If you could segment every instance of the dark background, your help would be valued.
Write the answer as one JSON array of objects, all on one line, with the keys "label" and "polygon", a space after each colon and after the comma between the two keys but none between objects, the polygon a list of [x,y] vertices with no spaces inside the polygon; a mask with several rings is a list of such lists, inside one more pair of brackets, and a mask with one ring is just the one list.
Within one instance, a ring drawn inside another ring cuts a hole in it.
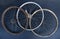
[{"label": "dark background", "polygon": [[[60,0],[0,0],[0,39],[60,39]],[[59,27],[56,33],[52,36],[47,38],[43,38],[37,37],[34,35],[32,34],[34,33],[29,32],[25,32],[19,35],[13,35],[6,32],[2,26],[1,21],[1,16],[3,12],[7,7],[12,6],[19,6],[23,3],[28,1],[31,1],[36,2],[41,5],[42,8],[45,8],[50,9],[55,12],[55,13],[57,16],[59,20]]]}]

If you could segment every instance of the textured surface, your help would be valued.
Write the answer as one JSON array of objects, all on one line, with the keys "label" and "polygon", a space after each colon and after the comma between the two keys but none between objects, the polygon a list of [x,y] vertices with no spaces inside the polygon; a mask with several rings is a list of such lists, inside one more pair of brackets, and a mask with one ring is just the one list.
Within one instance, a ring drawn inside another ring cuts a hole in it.
[{"label": "textured surface", "polygon": [[[4,1],[6,0],[0,0],[0,39],[60,39],[60,0],[12,0],[6,1],[8,0]],[[44,38],[36,37],[33,33],[29,32],[27,32],[27,31],[19,35],[13,35],[6,32],[2,26],[1,21],[1,17],[3,12],[7,7],[12,6],[19,6],[23,3],[28,1],[33,1],[38,3],[38,5],[39,3],[42,8],[46,8],[51,10],[54,11],[57,16],[59,20],[59,27],[56,33],[52,36],[48,38]]]}]

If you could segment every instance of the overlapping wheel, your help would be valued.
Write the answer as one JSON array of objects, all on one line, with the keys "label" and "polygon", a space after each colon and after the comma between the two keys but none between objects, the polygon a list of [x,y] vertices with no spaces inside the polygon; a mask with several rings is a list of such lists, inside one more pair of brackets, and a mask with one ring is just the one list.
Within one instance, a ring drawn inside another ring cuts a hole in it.
[{"label": "overlapping wheel", "polygon": [[[29,31],[37,29],[39,27],[41,27],[39,26],[43,23],[44,17],[44,13],[42,9],[39,5],[40,4],[38,4],[34,2],[27,2],[23,4],[19,7],[19,8],[16,15],[17,22],[21,28],[25,29],[22,25],[21,25],[19,21],[19,17],[17,16],[19,16],[19,12],[20,8],[24,8],[22,7],[29,4],[32,4],[39,7],[37,8],[42,10],[42,18],[40,23],[39,24],[39,25],[32,29],[26,29],[27,30]],[[32,17],[30,13],[27,12],[27,10],[25,10],[26,14],[28,14],[27,18],[28,16],[28,19],[32,19],[30,18]],[[33,12],[32,15],[34,14]],[[30,25],[29,24],[29,26],[30,26]]]},{"label": "overlapping wheel", "polygon": [[[19,27],[19,25],[17,24],[17,22],[16,22],[16,11],[19,8],[17,6],[11,6],[11,7],[9,7],[3,12],[3,14],[2,14],[2,24],[5,30],[10,33],[12,33],[12,34],[18,34],[24,31],[21,27]],[[27,16],[24,16],[24,19],[20,21],[23,21],[22,23],[24,24],[25,27],[26,29],[27,24],[28,21],[27,21]],[[24,14],[27,15],[27,14],[25,14],[25,13],[23,9],[20,9],[20,12],[23,12],[21,14],[24,13]],[[25,20],[25,21],[23,21],[23,20]],[[23,22],[25,22],[25,23],[23,23]],[[23,15],[21,17],[22,17]],[[25,21],[26,21],[26,22]]]},{"label": "overlapping wheel", "polygon": [[[35,35],[39,37],[49,37],[52,36],[57,31],[57,28],[58,28],[58,19],[56,15],[54,12],[48,9],[43,9],[43,8],[41,8],[41,6],[38,4],[34,2],[27,2],[22,4],[20,7],[13,6],[8,8],[3,12],[3,14],[2,14],[2,24],[3,24],[3,26],[8,32],[16,34],[16,33],[19,33],[25,30],[30,31]],[[12,13],[10,10],[11,13],[9,14],[7,13],[9,11],[9,9],[11,9],[11,8],[18,8],[18,10],[17,11]],[[4,16],[7,15],[7,17]],[[12,27],[14,28],[13,30]],[[47,11],[46,13],[45,11]],[[15,13],[14,15],[13,13]],[[14,16],[13,18],[12,16]],[[6,19],[8,20],[6,21]],[[17,29],[16,27],[18,27]],[[13,23],[11,24],[11,23]],[[34,7],[35,6],[35,7]],[[32,9],[33,9],[33,10]],[[8,14],[8,15],[7,15]],[[11,15],[10,15],[11,14]],[[13,14],[13,15],[12,15]],[[12,16],[11,16],[12,15]],[[9,16],[10,16],[10,17]],[[7,24],[6,24],[7,23]],[[15,28],[14,28],[15,27]],[[16,29],[15,29],[16,28]],[[22,29],[22,30],[21,29]],[[21,30],[21,31],[20,30]]]}]

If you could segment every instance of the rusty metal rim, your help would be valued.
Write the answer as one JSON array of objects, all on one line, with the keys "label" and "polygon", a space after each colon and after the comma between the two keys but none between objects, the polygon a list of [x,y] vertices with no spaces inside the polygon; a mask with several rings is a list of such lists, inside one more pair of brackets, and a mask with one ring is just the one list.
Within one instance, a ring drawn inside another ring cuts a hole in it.
[{"label": "rusty metal rim", "polygon": [[[17,33],[13,33],[8,30],[5,26],[4,19],[4,17],[7,11],[13,8],[18,8],[16,9],[20,8],[16,6],[10,6],[12,7],[8,7],[7,10],[6,8],[2,15],[2,24],[5,30],[9,33],[14,34],[14,35],[19,34],[25,31],[24,28],[22,32]],[[19,9],[23,12],[24,12],[24,13],[26,16],[27,21],[26,25],[26,29],[27,27],[28,22],[27,15],[24,11],[23,9]]]}]

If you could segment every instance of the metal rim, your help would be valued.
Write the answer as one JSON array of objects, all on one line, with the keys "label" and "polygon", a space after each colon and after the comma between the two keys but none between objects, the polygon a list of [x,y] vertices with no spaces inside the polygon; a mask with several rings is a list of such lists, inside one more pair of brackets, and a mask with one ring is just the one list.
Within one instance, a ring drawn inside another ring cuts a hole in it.
[{"label": "metal rim", "polygon": [[[58,19],[55,13],[52,11],[48,9],[43,9],[43,11],[47,11],[51,13],[55,18],[57,23],[56,22],[56,27],[54,31],[49,35],[48,36],[44,36],[40,35],[35,32],[33,31],[35,30],[32,30],[33,34],[39,37],[44,37],[42,38],[46,37],[50,37],[51,36],[57,31],[58,27]],[[39,11],[41,11],[41,9],[40,9],[36,11],[35,12],[35,13]],[[30,28],[31,28],[31,27],[30,26]]]},{"label": "metal rim", "polygon": [[[34,30],[40,27],[42,23],[43,23],[44,17],[44,13],[40,5],[34,2],[25,2],[27,3],[22,4],[19,8],[16,15],[17,22],[22,29],[29,31]],[[25,29],[24,26],[23,28],[19,22],[18,16],[20,8],[21,8],[25,5],[27,5],[28,4],[34,4],[38,6],[42,11],[42,19],[40,25],[40,26],[38,26],[32,29]]]},{"label": "metal rim", "polygon": [[[10,6],[12,7],[8,7],[7,10],[6,8],[2,15],[2,24],[5,30],[9,33],[16,35],[17,34],[22,34],[20,33],[24,32],[24,30],[21,32],[17,33],[13,33],[8,30],[5,26],[4,19],[4,17],[7,11],[13,8],[18,8],[16,9],[20,8],[16,6]],[[22,11],[25,13],[23,10],[24,9],[19,9]],[[27,24],[27,23],[26,22],[26,24]]]}]

